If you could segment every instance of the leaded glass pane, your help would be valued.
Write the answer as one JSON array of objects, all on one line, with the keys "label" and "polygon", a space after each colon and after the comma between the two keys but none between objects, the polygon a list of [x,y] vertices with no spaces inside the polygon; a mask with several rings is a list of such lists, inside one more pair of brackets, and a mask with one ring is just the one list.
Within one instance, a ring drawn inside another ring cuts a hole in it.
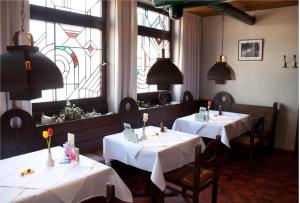
[{"label": "leaded glass pane", "polygon": [[147,85],[146,82],[146,77],[148,72],[150,68],[156,61],[158,57],[161,57],[161,51],[164,46],[165,48],[165,57],[170,57],[170,46],[169,41],[148,37],[142,36],[138,36],[137,51],[137,93],[148,92],[157,91],[157,86],[155,85]]},{"label": "leaded glass pane", "polygon": [[88,15],[99,17],[102,17],[102,1],[100,0],[29,0],[30,4],[47,7],[66,11]]},{"label": "leaded glass pane", "polygon": [[102,44],[101,42],[102,34],[101,30],[85,27],[49,22],[34,20],[30,20],[30,31],[34,39],[34,46],[39,47],[40,51],[57,64],[62,74],[64,82],[64,88],[52,90],[46,90],[42,91],[42,97],[31,102],[42,102],[64,100],[70,99],[91,98],[101,96],[102,78],[102,72],[101,68],[102,58]]},{"label": "leaded glass pane", "polygon": [[148,10],[144,9],[145,8],[138,7],[137,11],[138,15],[138,25],[144,26],[157,29],[162,30],[170,31],[170,20],[166,12],[166,15]]}]

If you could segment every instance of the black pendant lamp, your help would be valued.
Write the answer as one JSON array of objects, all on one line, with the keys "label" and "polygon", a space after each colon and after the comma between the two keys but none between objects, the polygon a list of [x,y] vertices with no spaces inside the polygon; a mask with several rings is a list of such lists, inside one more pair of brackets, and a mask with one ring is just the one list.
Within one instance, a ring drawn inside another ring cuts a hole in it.
[{"label": "black pendant lamp", "polygon": [[165,30],[164,28],[162,37],[163,43],[162,54],[162,58],[157,58],[157,60],[151,67],[147,75],[146,79],[146,83],[149,85],[157,85],[157,89],[160,90],[170,90],[172,84],[183,84],[183,76],[182,74],[176,65],[172,62],[171,58],[165,58],[164,40],[164,36]]},{"label": "black pendant lamp", "polygon": [[33,39],[31,34],[24,31],[24,1],[22,1],[21,18],[22,16],[22,31],[16,32],[13,38],[14,46],[7,46],[7,52],[0,55],[1,88],[1,92],[10,92],[10,100],[29,100],[41,97],[41,91],[48,89],[63,88],[63,80],[61,72],[54,62],[41,53],[39,52],[39,48],[33,46]]},{"label": "black pendant lamp", "polygon": [[222,16],[222,43],[221,54],[218,58],[217,63],[212,66],[208,72],[207,77],[208,80],[215,80],[215,84],[225,84],[226,82],[226,80],[235,80],[235,73],[231,66],[226,62],[226,59],[224,55],[223,54],[223,49],[224,31],[224,13]]}]

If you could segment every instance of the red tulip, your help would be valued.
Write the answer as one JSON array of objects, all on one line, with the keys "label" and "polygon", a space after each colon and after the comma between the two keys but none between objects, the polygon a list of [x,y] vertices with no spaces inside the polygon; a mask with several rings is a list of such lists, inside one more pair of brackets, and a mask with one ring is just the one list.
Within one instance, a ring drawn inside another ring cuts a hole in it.
[{"label": "red tulip", "polygon": [[53,134],[53,129],[52,128],[48,128],[48,135],[51,137]]}]

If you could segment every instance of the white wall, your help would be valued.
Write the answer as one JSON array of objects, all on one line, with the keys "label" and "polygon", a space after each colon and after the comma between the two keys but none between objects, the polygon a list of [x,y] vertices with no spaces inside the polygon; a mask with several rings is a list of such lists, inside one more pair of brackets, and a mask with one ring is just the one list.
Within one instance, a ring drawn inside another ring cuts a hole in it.
[{"label": "white wall", "polygon": [[[227,81],[226,85],[217,85],[212,81],[208,81],[206,77],[209,69],[216,61],[217,57],[221,51],[221,16],[206,17],[202,19],[202,52],[200,97],[204,99],[212,98],[218,91],[228,91],[234,98],[236,103],[259,105],[272,106],[273,102],[278,101],[280,110],[278,115],[275,146],[282,149],[293,150],[295,141],[298,107],[298,69],[283,69],[283,54],[287,55],[288,65],[293,65],[293,55],[296,54],[299,60],[298,49],[298,6],[288,7],[250,12],[251,15],[256,15],[257,21],[254,26],[247,25],[228,16],[225,16],[224,45],[224,55],[227,56],[227,60],[234,70],[236,75],[236,80],[232,81]],[[263,61],[238,61],[238,40],[243,39],[260,39],[264,39]]]}]

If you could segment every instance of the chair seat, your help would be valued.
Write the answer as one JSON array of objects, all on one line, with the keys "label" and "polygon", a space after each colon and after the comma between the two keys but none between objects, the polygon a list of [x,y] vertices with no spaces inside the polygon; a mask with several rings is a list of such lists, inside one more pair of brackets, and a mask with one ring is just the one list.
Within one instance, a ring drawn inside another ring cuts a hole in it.
[{"label": "chair seat", "polygon": [[[194,187],[193,175],[195,168],[194,166],[190,164],[178,169],[172,171],[165,174],[165,177],[166,181],[173,183],[178,183],[182,185],[186,185],[192,188]],[[200,183],[199,187],[200,187],[208,183],[212,180],[213,180],[213,172],[214,171],[202,168],[200,170]]]},{"label": "chair seat", "polygon": [[[250,146],[250,136],[248,134],[244,134],[240,136],[239,137],[234,139],[231,141],[231,145],[237,145]],[[258,138],[254,137],[254,145],[258,145],[259,144],[261,140]]]}]

